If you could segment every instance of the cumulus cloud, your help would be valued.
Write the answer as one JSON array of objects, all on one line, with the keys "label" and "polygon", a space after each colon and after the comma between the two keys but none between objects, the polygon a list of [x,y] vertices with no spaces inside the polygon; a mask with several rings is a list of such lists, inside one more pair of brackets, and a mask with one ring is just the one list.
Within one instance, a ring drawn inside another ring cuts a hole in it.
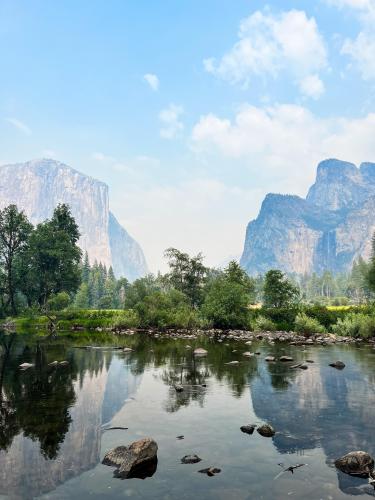
[{"label": "cumulus cloud", "polygon": [[223,56],[220,60],[209,58],[204,61],[205,70],[231,83],[248,86],[254,77],[266,76],[277,77],[282,73],[289,74],[305,95],[316,98],[323,92],[324,87],[317,73],[327,66],[327,54],[323,38],[319,32],[317,24],[313,17],[308,18],[304,11],[296,10],[291,10],[275,15],[267,11],[257,11],[241,21],[238,36],[238,40]]},{"label": "cumulus cloud", "polygon": [[162,124],[160,131],[160,137],[167,139],[173,139],[183,130],[184,126],[180,118],[184,111],[182,106],[176,105],[171,103],[168,107],[162,110],[159,115],[159,118]]},{"label": "cumulus cloud", "polygon": [[32,134],[32,130],[31,129],[27,124],[20,120],[15,118],[7,118],[6,121],[20,131],[26,135],[30,135]]},{"label": "cumulus cloud", "polygon": [[159,88],[159,79],[156,74],[148,73],[144,75],[144,79],[148,84],[153,91],[157,91]]},{"label": "cumulus cloud", "polygon": [[356,14],[360,23],[361,27],[356,37],[352,38],[346,38],[343,43],[341,53],[350,57],[355,66],[359,71],[364,80],[371,80],[375,79],[375,34],[374,30],[375,16],[375,0],[326,0],[330,4],[341,8],[351,8]]},{"label": "cumulus cloud", "polygon": [[364,161],[375,161],[375,143],[372,138],[375,127],[375,113],[356,119],[349,119],[344,117],[330,118],[320,118],[303,106],[285,104],[263,108],[249,105],[245,105],[238,111],[233,119],[223,118],[213,114],[202,116],[192,131],[192,146],[195,151],[217,154],[238,161],[238,165],[246,164],[254,171],[268,172],[269,177],[276,175],[286,178],[292,174],[295,187],[301,195],[312,179],[315,172],[316,164],[324,158],[335,157],[358,163]]}]

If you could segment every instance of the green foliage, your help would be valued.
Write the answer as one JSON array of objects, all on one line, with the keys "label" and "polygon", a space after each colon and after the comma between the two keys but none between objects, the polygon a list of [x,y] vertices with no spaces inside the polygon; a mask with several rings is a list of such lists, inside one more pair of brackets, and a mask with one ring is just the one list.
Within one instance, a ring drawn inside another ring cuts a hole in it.
[{"label": "green foliage", "polygon": [[49,299],[47,304],[49,309],[52,311],[59,311],[64,309],[68,307],[71,301],[71,299],[68,293],[64,291],[53,296]]},{"label": "green foliage", "polygon": [[265,307],[271,307],[280,308],[290,306],[297,301],[299,294],[298,288],[279,270],[271,270],[266,273],[263,292],[263,298]]},{"label": "green foliage", "polygon": [[332,327],[333,333],[344,336],[367,338],[375,336],[375,315],[368,315],[361,313],[349,313],[343,318],[338,320],[337,324]]},{"label": "green foliage", "polygon": [[254,324],[254,331],[259,332],[275,331],[277,329],[277,325],[270,319],[264,316],[260,315],[255,319]]},{"label": "green foliage", "polygon": [[295,324],[295,331],[299,333],[310,335],[316,333],[324,333],[325,331],[324,327],[321,325],[317,319],[310,317],[304,313],[300,313],[296,315]]}]

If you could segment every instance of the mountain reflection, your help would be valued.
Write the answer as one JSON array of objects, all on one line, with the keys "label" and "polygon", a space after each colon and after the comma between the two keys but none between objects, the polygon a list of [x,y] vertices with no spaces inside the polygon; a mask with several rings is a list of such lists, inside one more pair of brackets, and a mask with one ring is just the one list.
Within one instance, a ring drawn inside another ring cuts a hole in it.
[{"label": "mountain reflection", "polygon": [[[126,399],[136,391],[140,378],[130,373],[123,360],[116,357],[112,351],[101,352],[91,349],[67,349],[58,341],[25,342],[21,337],[2,335],[0,339],[2,349],[0,379],[0,493],[16,497],[29,498],[55,489],[57,485],[95,466],[99,461],[102,425],[110,420],[122,407]],[[55,367],[48,364],[56,360],[68,360],[68,365]],[[18,369],[21,362],[34,363],[33,367],[25,371]]]},{"label": "mountain reflection", "polygon": [[[306,371],[289,369],[280,363],[261,366],[259,376],[253,382],[250,389],[253,407],[258,417],[272,424],[277,432],[273,439],[274,444],[280,453],[292,453],[296,452],[308,455],[308,450],[322,448],[327,458],[327,464],[332,467],[334,460],[348,452],[356,450],[364,450],[375,456],[375,442],[371,438],[373,431],[375,394],[374,365],[374,355],[367,349],[343,348],[335,354],[335,348],[316,349],[309,352],[314,353],[316,360]],[[363,480],[350,477],[338,472],[339,486],[342,491],[352,494],[363,494],[359,486],[365,484]],[[346,364],[346,368],[342,371],[335,370],[327,365],[335,359],[342,359]],[[373,494],[372,487],[369,492]]]}]

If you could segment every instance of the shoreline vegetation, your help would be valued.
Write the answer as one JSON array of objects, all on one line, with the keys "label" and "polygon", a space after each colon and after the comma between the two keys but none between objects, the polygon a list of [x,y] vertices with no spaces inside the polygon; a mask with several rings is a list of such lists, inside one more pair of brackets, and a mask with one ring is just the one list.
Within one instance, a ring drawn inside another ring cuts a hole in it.
[{"label": "shoreline vegetation", "polygon": [[360,259],[347,276],[335,276],[327,271],[321,276],[290,276],[277,269],[270,269],[263,275],[249,276],[236,261],[230,261],[224,270],[206,267],[202,254],[191,256],[174,248],[166,249],[165,254],[169,269],[165,274],[149,275],[131,283],[125,278],[116,278],[112,270],[96,262],[90,264],[87,253],[83,256],[78,244],[80,233],[67,205],[58,205],[51,218],[33,227],[25,215],[13,204],[0,211],[0,325],[3,318],[3,328],[47,330],[51,332],[89,330],[129,333],[135,331],[154,332],[198,332],[210,335],[214,332],[242,331],[246,334],[268,332],[276,338],[286,333],[313,339],[324,336],[328,338],[370,339],[375,337],[375,257],[368,263]]}]

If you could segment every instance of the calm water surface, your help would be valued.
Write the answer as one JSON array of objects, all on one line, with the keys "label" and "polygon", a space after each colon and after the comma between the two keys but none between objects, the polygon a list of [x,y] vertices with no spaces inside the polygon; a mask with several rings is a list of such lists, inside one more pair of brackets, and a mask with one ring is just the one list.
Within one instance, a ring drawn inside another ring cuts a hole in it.
[{"label": "calm water surface", "polygon": [[[334,459],[350,451],[362,449],[375,456],[375,350],[365,346],[296,347],[281,345],[254,344],[250,347],[243,342],[223,344],[201,340],[150,339],[140,335],[129,338],[83,334],[61,335],[54,340],[28,335],[0,335],[1,354],[0,361],[0,498],[42,499],[197,499],[227,500],[264,499],[339,499],[351,496],[375,496],[373,488],[363,479],[356,479],[337,472],[333,464]],[[116,446],[126,444],[146,436],[154,437],[159,446],[157,471],[151,478],[122,480],[113,477],[113,468],[100,464],[105,452]],[[265,363],[264,356],[289,354],[296,360],[313,359],[307,371],[293,370],[281,363]],[[256,432],[251,436],[241,433],[240,425],[268,422],[278,431],[273,438],[263,438]],[[208,349],[208,357],[194,360],[187,345]],[[197,453],[203,461],[195,465],[180,464],[181,456]],[[198,470],[210,466],[218,467],[223,471],[214,477],[198,474]],[[338,358],[347,364],[342,372],[327,365]],[[47,365],[55,360],[69,360],[68,366],[55,368]],[[109,347],[113,345],[134,347],[130,355]],[[240,353],[250,350],[262,352],[254,358],[244,359]],[[36,366],[23,372],[17,368],[21,362],[33,362]],[[308,464],[290,473],[281,470],[297,463]],[[181,382],[186,390],[178,395],[170,386]],[[81,349],[86,343],[103,347],[99,349]],[[104,430],[109,426],[128,427],[128,430]],[[240,360],[239,366],[226,365],[231,360]],[[175,438],[184,434],[183,441]]]}]

